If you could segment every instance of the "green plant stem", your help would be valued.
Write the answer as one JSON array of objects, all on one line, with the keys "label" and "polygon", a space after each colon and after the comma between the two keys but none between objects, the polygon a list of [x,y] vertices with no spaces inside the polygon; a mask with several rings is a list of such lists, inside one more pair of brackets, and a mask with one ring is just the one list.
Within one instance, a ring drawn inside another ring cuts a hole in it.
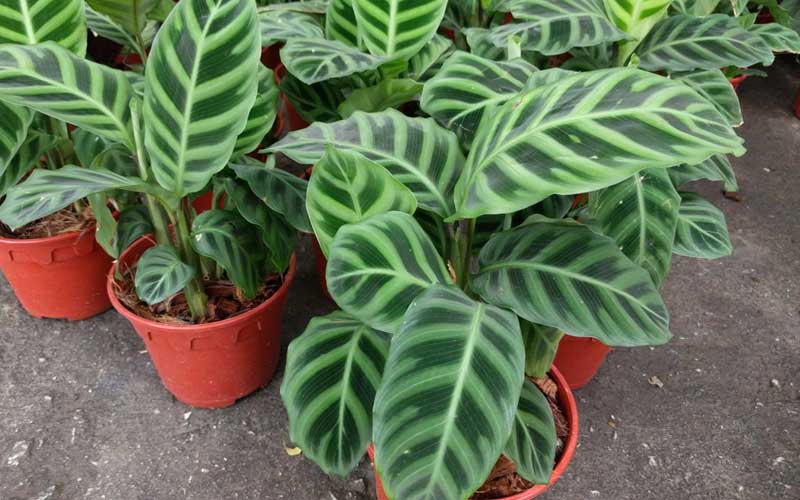
[{"label": "green plant stem", "polygon": [[451,247],[450,263],[453,268],[456,280],[456,285],[466,291],[469,287],[471,252],[472,240],[475,227],[475,219],[461,219],[456,224],[456,229],[453,243]]},{"label": "green plant stem", "polygon": [[525,320],[521,320],[520,323],[522,328],[525,347],[525,372],[527,376],[540,379],[545,378],[550,370],[556,355],[559,343],[564,333],[554,328],[535,325]]},{"label": "green plant stem", "polygon": [[[175,214],[174,220],[178,223],[174,226],[176,231],[176,239],[181,253],[186,263],[196,269],[200,268],[200,261],[199,257],[192,247],[191,238],[186,212],[183,207],[179,207]],[[184,292],[191,315],[195,321],[199,321],[205,317],[207,305],[207,295],[205,294],[199,277],[196,276],[189,281],[184,289]],[[188,202],[188,197],[183,200]]]},{"label": "green plant stem", "polygon": [[142,60],[143,65],[146,65],[148,57],[146,45],[143,38],[140,30],[139,29],[135,35],[135,38],[138,46],[137,48],[137,52]]},{"label": "green plant stem", "polygon": [[[156,198],[149,194],[144,194],[146,205],[150,214],[150,218],[155,232],[156,239],[159,244],[172,245],[165,218],[159,207]],[[133,103],[138,102],[132,99],[132,116],[134,140],[135,144],[137,165],[139,174],[143,181],[147,181],[149,176],[149,168],[147,162],[147,158],[141,133],[138,112],[138,106]]]}]

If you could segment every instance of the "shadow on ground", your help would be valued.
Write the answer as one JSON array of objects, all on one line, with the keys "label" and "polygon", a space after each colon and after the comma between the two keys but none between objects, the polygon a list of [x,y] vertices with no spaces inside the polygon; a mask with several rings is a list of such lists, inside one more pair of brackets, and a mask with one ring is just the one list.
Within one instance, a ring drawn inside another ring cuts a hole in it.
[{"label": "shadow on ground", "polygon": [[[674,341],[665,347],[614,350],[596,379],[578,393],[581,422],[580,447],[567,474],[543,499],[581,500],[800,499],[800,219],[800,121],[792,115],[791,104],[800,84],[800,65],[789,57],[780,57],[767,79],[749,78],[740,89],[746,123],[740,130],[750,152],[733,162],[742,187],[742,202],[725,199],[713,183],[694,186],[726,213],[735,250],[733,256],[716,262],[678,258],[663,291],[672,314]],[[82,323],[32,320],[20,309],[6,282],[0,277],[0,499],[219,500],[358,500],[375,498],[371,470],[365,461],[349,479],[330,479],[302,456],[290,456],[286,417],[279,398],[280,374],[267,388],[223,411],[192,410],[175,401],[160,383],[139,339],[126,321],[112,312]],[[305,244],[284,322],[284,344],[302,331],[311,316],[333,309],[317,288],[310,247]],[[654,375],[665,383],[662,389],[647,382]]]}]

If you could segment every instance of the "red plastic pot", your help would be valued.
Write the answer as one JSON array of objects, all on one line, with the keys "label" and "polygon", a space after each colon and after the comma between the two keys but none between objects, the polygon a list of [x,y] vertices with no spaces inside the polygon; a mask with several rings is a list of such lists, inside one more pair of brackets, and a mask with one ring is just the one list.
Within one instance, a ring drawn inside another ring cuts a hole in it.
[{"label": "red plastic pot", "polygon": [[738,91],[738,89],[741,84],[747,77],[747,75],[739,75],[735,77],[734,77],[729,80],[735,91]]},{"label": "red plastic pot", "polygon": [[267,67],[273,70],[281,64],[280,55],[279,53],[282,46],[278,44],[274,44],[264,48],[262,48],[261,62]]},{"label": "red plastic pot", "polygon": [[571,389],[578,389],[586,385],[595,375],[604,362],[611,348],[598,340],[591,338],[565,335],[560,342],[554,362],[554,366],[558,368]]},{"label": "red plastic pot", "polygon": [[[309,123],[304,120],[297,112],[288,99],[282,92],[281,97],[287,117],[285,125],[289,129],[286,131],[292,131],[302,129],[308,127]],[[284,65],[281,63],[277,65],[274,71],[274,77],[277,84],[280,85],[281,79],[286,75],[287,71]]]},{"label": "red plastic pot", "polygon": [[[579,422],[576,401],[565,379],[556,367],[552,367],[550,375],[558,385],[558,391],[557,395],[560,408],[564,413],[569,425],[569,433],[563,454],[559,459],[553,471],[549,485],[539,485],[513,496],[497,500],[530,500],[542,494],[555,484],[558,479],[562,476],[572,459],[576,450],[579,431]],[[380,478],[374,467],[374,450],[371,444],[368,451],[375,475],[378,500],[388,500]]]},{"label": "red plastic pot", "polygon": [[75,321],[89,318],[109,309],[111,305],[105,292],[105,277],[113,261],[95,240],[95,227],[47,238],[31,239],[13,239],[0,237],[0,267],[14,290],[17,297],[27,312],[34,317],[65,319]]},{"label": "red plastic pot", "polygon": [[[116,310],[129,320],[144,342],[163,384],[180,401],[196,408],[220,408],[232,405],[239,399],[268,384],[277,366],[280,352],[280,323],[289,288],[295,275],[295,258],[293,254],[283,285],[272,297],[252,310],[219,322],[194,325],[171,325],[141,318],[132,312],[119,301],[113,289],[114,269],[107,276],[107,294]],[[122,254],[119,261],[122,266],[130,266],[138,260],[142,253],[156,243],[149,237],[143,237]]]}]

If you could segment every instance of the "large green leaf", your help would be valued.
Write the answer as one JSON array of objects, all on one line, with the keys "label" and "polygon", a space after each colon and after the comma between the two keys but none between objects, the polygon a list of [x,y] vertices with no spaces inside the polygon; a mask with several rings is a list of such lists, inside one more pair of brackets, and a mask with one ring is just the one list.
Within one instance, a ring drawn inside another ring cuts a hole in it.
[{"label": "large green leaf", "polygon": [[260,229],[260,236],[267,250],[266,258],[272,270],[278,273],[283,273],[289,266],[292,253],[296,244],[296,234],[294,229],[286,223],[282,216],[274,212],[250,190],[249,186],[243,181],[228,178],[224,180],[224,184],[227,201],[232,203],[238,213],[247,221]]},{"label": "large green leaf", "polygon": [[457,216],[472,217],[489,213],[508,213],[527,207],[553,194],[573,194],[592,191],[612,185],[645,168],[667,167],[682,163],[697,163],[715,153],[743,154],[742,141],[713,106],[685,85],[654,74],[635,69],[625,68],[580,73],[553,84],[529,91],[507,103],[480,127],[467,161],[466,170],[456,190]]},{"label": "large green leaf", "polygon": [[0,169],[0,199],[4,196],[12,186],[16,185],[32,168],[36,166],[41,156],[57,144],[59,138],[32,130],[30,130],[25,139],[9,162]]},{"label": "large green leaf", "polygon": [[269,165],[233,164],[232,167],[238,176],[247,182],[254,194],[264,202],[271,209],[285,216],[288,222],[297,229],[310,234],[313,230],[306,211],[306,194],[308,183],[298,177]]},{"label": "large green leaf", "polygon": [[701,18],[684,15],[670,16],[657,24],[637,48],[641,68],[653,71],[662,70],[673,72],[700,69],[711,70],[729,66],[748,67],[758,63],[768,65],[772,63],[774,56],[770,48],[759,35],[749,32],[738,23],[735,18],[722,14],[715,14]]},{"label": "large green leaf", "polygon": [[125,73],[79,58],[51,41],[37,46],[0,46],[0,99],[19,105],[28,107],[73,124],[115,142],[122,142],[133,150],[133,140],[129,104],[134,92]]},{"label": "large green leaf", "polygon": [[154,233],[151,223],[147,207],[144,205],[131,205],[123,209],[120,214],[117,225],[116,244],[117,254],[121,254],[131,245],[143,236]]},{"label": "large green leaf", "polygon": [[423,84],[407,78],[386,78],[376,85],[364,88],[355,89],[338,107],[339,114],[345,118],[349,117],[357,111],[376,112],[391,108],[396,108],[410,102],[418,99],[423,89]]},{"label": "large green leaf", "polygon": [[402,327],[393,340],[382,383],[375,399],[373,429],[376,467],[389,498],[409,500],[465,499],[485,481],[498,458],[511,431],[523,381],[524,352],[518,319],[508,311],[473,300],[462,291],[452,286],[434,285],[416,299],[406,313]]},{"label": "large green leaf", "polygon": [[336,311],[326,316],[313,318],[304,332],[289,345],[284,380],[281,386],[281,396],[287,409],[290,425],[290,439],[302,449],[305,455],[316,462],[327,473],[342,476],[349,474],[362,458],[372,438],[372,410],[374,398],[380,384],[389,348],[389,339],[386,334],[370,328],[343,311]]},{"label": "large green leaf", "polygon": [[681,192],[681,202],[673,251],[677,254],[692,257],[710,259],[723,257],[731,254],[732,250],[724,215],[721,211],[709,202],[698,195],[690,192]]},{"label": "large green leaf", "polygon": [[336,233],[340,227],[346,224],[356,223],[378,214],[391,211],[397,211],[413,214],[417,206],[416,200],[411,192],[382,167],[357,153],[349,151],[339,151],[329,146],[326,152],[314,168],[314,172],[309,183],[306,205],[310,220],[322,251],[326,255]]},{"label": "large green leaf", "polygon": [[492,40],[492,33],[489,29],[483,28],[467,28],[462,31],[467,40],[471,53],[477,56],[496,61],[507,59],[507,48],[497,47]]},{"label": "large green leaf", "polygon": [[212,259],[225,270],[228,277],[237,287],[241,288],[247,298],[254,297],[263,283],[265,275],[261,265],[265,252],[257,231],[243,218],[239,214],[229,210],[212,209],[204,212],[194,219],[191,230],[193,247],[200,254]]},{"label": "large green leaf", "polygon": [[342,89],[338,87],[336,81],[318,83],[311,85],[306,85],[288,72],[281,80],[279,85],[280,89],[300,116],[309,123],[318,122],[331,122],[341,118],[337,109],[340,103],[345,99]]},{"label": "large green leaf", "polygon": [[748,29],[749,32],[757,35],[762,38],[771,49],[776,52],[785,52],[800,53],[800,33],[792,29],[774,22],[765,24],[755,24]]},{"label": "large green leaf", "polygon": [[86,20],[84,16],[84,0],[4,0],[0,6],[0,44],[8,44],[31,45],[52,41],[81,57],[85,55],[87,43],[86,32]]},{"label": "large green leaf", "polygon": [[548,484],[554,468],[557,438],[553,414],[546,397],[534,383],[526,379],[523,384],[512,431],[503,451],[506,456],[514,462],[518,474],[535,484]]},{"label": "large green leaf", "polygon": [[156,180],[167,190],[181,196],[203,189],[214,174],[224,168],[232,153],[238,136],[244,129],[257,92],[260,43],[254,2],[250,0],[219,0],[210,3],[204,0],[183,0],[174,9],[160,30],[152,49],[145,73],[147,84],[143,111],[146,146]]},{"label": "large green leaf", "polygon": [[501,307],[507,307],[531,322],[554,327],[577,336],[596,338],[609,345],[629,346],[661,344],[669,340],[668,315],[665,305],[646,271],[630,261],[610,238],[595,233],[588,228],[571,220],[556,220],[535,216],[518,228],[494,235],[479,254],[480,269],[473,279],[473,288],[487,301]]},{"label": "large green leaf", "polygon": [[658,168],[644,170],[613,186],[590,194],[590,213],[599,224],[603,233],[612,238],[623,253],[648,272],[655,285],[659,286],[669,270],[680,202],[680,197],[672,183],[666,169]]},{"label": "large green leaf", "polygon": [[317,38],[324,39],[323,29],[317,18],[311,14],[287,10],[260,10],[258,15],[262,46],[266,47],[278,43],[282,43],[295,38]]},{"label": "large green leaf", "polygon": [[129,32],[135,34],[140,33],[144,30],[147,19],[147,14],[159,4],[159,0],[85,0],[90,8],[106,16]]},{"label": "large green leaf", "polygon": [[142,255],[137,264],[135,278],[136,295],[148,304],[156,304],[163,301],[180,291],[196,274],[195,268],[183,262],[173,247],[166,245],[157,245],[146,250]]},{"label": "large green leaf", "polygon": [[738,127],[743,123],[740,101],[731,83],[721,70],[713,69],[714,70],[698,71],[671,75],[676,79],[690,87],[714,105],[731,126]]},{"label": "large green leaf", "polygon": [[344,226],[340,228],[330,248],[326,277],[330,293],[340,307],[373,328],[390,333],[398,331],[407,308],[418,295],[434,283],[447,283],[450,279],[446,269],[429,238],[411,215],[396,211],[377,215],[358,223]]},{"label": "large green leaf", "polygon": [[537,69],[525,61],[518,59],[508,62],[497,62],[460,51],[452,54],[434,77],[425,84],[421,102],[422,109],[458,135],[467,146],[471,143],[485,114],[491,114],[500,106],[519,93]]},{"label": "large green leaf", "polygon": [[548,0],[506,0],[498,4],[497,9],[502,11],[513,12],[515,22],[501,25],[491,30],[490,40],[498,47],[507,48],[510,39],[519,37],[524,50],[534,50],[546,55],[556,55],[564,53],[575,47],[593,46],[598,44],[620,40],[627,37],[626,33],[617,28],[606,16],[601,5],[594,0],[562,0],[555,2]]},{"label": "large green leaf", "polygon": [[24,142],[33,118],[32,113],[26,108],[16,106],[0,101],[0,132],[0,177],[3,174],[7,166]]},{"label": "large green leaf", "polygon": [[148,187],[141,179],[122,176],[112,172],[98,169],[89,169],[72,166],[67,166],[57,170],[35,169],[28,179],[8,191],[5,200],[0,208],[0,220],[14,229],[51,214],[91,194],[114,189],[137,191],[147,191]]},{"label": "large green leaf", "polygon": [[438,69],[445,61],[454,48],[454,44],[449,38],[436,34],[423,48],[408,61],[408,77],[417,81],[423,82],[427,80],[436,73]]},{"label": "large green leaf", "polygon": [[389,56],[393,59],[408,59],[419,51],[435,34],[444,15],[447,0],[430,0],[423,2],[412,0],[352,0],[360,34],[368,50],[375,55]]},{"label": "large green leaf", "polygon": [[384,57],[371,55],[338,41],[312,38],[297,38],[289,40],[280,52],[281,59],[289,72],[308,85],[353,74],[375,69],[388,60]]},{"label": "large green leaf", "polygon": [[275,82],[273,72],[259,63],[258,68],[258,87],[256,99],[249,113],[245,128],[237,138],[232,157],[235,158],[253,151],[259,147],[266,134],[270,131],[276,118],[278,101],[280,90]]},{"label": "large green leaf", "polygon": [[330,0],[326,13],[325,28],[325,33],[330,40],[336,40],[353,47],[358,47],[361,45],[355,13],[353,6],[353,0]]},{"label": "large green leaf", "polygon": [[337,149],[358,152],[387,169],[398,180],[409,188],[416,195],[419,206],[443,216],[449,216],[453,211],[453,191],[464,164],[464,159],[454,134],[439,126],[431,119],[411,118],[391,109],[378,113],[354,113],[350,118],[329,124],[316,123],[305,129],[290,133],[280,141],[270,147],[270,151],[283,153],[298,162],[311,165],[316,163],[323,155],[328,144]]},{"label": "large green leaf", "polygon": [[694,165],[682,165],[669,169],[669,174],[673,183],[677,186],[693,181],[702,179],[723,182],[724,190],[730,192],[737,192],[739,189],[731,163],[725,155],[714,155],[702,162]]}]

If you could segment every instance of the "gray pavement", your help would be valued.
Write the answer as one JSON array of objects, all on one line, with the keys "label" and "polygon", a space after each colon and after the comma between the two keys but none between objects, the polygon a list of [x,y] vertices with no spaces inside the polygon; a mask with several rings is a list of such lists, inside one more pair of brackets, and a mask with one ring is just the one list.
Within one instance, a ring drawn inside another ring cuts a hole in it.
[{"label": "gray pavement", "polygon": [[[700,183],[695,187],[725,212],[735,249],[732,257],[713,262],[676,257],[663,291],[672,315],[673,342],[661,348],[615,349],[595,380],[577,393],[581,423],[580,447],[565,477],[541,499],[588,500],[800,499],[800,217],[800,122],[790,110],[800,83],[800,65],[792,57],[780,56],[768,79],[749,78],[740,89],[746,123],[739,131],[747,140],[749,154],[733,161],[742,187],[743,202],[725,199],[714,184]],[[32,319],[22,311],[4,279],[0,276],[0,500],[169,500],[185,498],[195,500],[358,500],[374,498],[374,484],[366,461],[347,479],[329,478],[303,456],[290,456],[286,416],[279,398],[280,372],[268,387],[224,410],[193,410],[175,401],[161,385],[142,343],[125,320],[112,311],[82,323]],[[317,288],[310,246],[305,243],[284,321],[284,344],[301,332],[311,317],[333,309]],[[662,389],[647,382],[652,375],[664,382]]]}]

